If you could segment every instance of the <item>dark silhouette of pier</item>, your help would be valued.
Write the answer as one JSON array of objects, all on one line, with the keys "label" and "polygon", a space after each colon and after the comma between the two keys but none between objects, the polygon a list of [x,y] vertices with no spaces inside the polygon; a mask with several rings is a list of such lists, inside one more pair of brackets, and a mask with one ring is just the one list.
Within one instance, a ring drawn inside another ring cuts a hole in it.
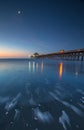
[{"label": "dark silhouette of pier", "polygon": [[62,50],[58,52],[47,54],[42,54],[35,57],[37,58],[53,58],[53,57],[57,59],[68,60],[79,60],[83,61],[84,59],[84,49],[77,49],[75,50],[70,50],[68,51]]}]

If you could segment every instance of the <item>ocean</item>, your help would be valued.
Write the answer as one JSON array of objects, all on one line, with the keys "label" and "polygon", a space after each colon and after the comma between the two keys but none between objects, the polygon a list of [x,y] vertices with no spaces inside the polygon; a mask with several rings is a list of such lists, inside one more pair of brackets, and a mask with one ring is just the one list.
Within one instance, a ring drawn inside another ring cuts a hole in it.
[{"label": "ocean", "polygon": [[84,61],[68,61],[44,58],[45,59],[4,59],[0,60],[0,130],[84,130]]}]

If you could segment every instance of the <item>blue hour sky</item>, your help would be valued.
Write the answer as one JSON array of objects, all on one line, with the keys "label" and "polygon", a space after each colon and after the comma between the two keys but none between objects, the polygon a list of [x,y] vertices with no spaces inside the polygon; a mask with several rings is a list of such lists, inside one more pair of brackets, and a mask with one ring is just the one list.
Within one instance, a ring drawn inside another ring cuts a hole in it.
[{"label": "blue hour sky", "polygon": [[4,0],[0,1],[0,57],[26,57],[31,54],[35,52],[42,53],[49,53],[58,51],[62,49],[66,50],[70,50],[75,49],[84,48],[84,4],[83,0]]}]

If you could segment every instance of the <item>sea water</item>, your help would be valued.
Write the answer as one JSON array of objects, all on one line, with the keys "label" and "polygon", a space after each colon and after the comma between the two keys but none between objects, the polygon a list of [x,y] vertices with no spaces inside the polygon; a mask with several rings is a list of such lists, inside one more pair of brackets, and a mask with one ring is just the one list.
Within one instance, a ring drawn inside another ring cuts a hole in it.
[{"label": "sea water", "polygon": [[0,60],[0,130],[84,130],[84,62],[78,61],[64,61],[53,59],[49,59],[46,58],[42,59],[15,59]]}]

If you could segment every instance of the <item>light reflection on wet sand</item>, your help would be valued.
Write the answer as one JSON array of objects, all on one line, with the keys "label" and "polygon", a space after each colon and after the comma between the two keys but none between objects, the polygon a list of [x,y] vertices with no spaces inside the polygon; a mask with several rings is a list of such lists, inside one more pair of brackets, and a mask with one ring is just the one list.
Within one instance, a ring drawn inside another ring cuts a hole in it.
[{"label": "light reflection on wet sand", "polygon": [[[54,130],[58,129],[63,130],[63,129],[68,130],[76,130],[84,128],[84,122],[83,124],[84,116],[84,91],[83,87],[84,83],[83,77],[84,75],[81,75],[81,73],[84,69],[84,65],[82,65],[82,71],[79,63],[60,62],[60,61],[56,63],[55,61],[45,60],[47,61],[39,60],[31,60],[29,61],[23,62],[25,61],[13,63],[6,62],[0,63],[1,66],[0,71],[1,71],[0,76],[1,80],[0,81],[0,113],[1,117],[0,122],[0,129],[7,130],[15,130],[19,129],[23,130],[23,128],[26,130],[28,129],[33,130],[40,130],[44,129],[45,130],[45,125],[47,130],[49,130],[53,129]],[[78,72],[78,76],[74,75],[76,71]],[[4,86],[8,83],[6,82],[10,82],[7,87]],[[66,70],[64,75],[63,73],[64,69]],[[9,71],[5,71],[6,68]]]}]

